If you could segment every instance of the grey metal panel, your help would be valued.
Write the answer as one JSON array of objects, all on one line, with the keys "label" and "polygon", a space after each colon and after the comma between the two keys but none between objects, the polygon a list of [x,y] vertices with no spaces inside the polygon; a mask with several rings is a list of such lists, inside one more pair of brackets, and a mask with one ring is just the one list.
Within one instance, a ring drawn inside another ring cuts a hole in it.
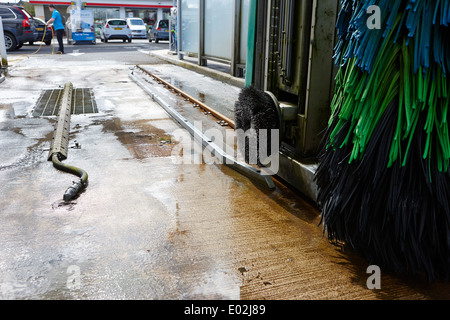
[{"label": "grey metal panel", "polygon": [[286,5],[285,23],[284,27],[283,32],[285,36],[284,43],[285,51],[282,58],[283,60],[283,68],[284,76],[285,80],[290,82],[292,81],[291,77],[293,73],[292,66],[293,47],[294,37],[294,16],[295,18],[294,1],[296,0],[287,0]]},{"label": "grey metal panel", "polygon": [[316,184],[314,180],[317,168],[317,164],[311,164],[303,163],[281,152],[280,151],[279,162],[279,171],[277,175],[296,189],[306,196],[311,200],[315,202],[317,201],[318,193],[318,189]]},{"label": "grey metal panel", "polygon": [[231,67],[231,75],[234,76],[237,74],[237,65],[239,62],[240,49],[240,45],[241,41],[239,27],[240,29],[240,23],[241,5],[240,7],[241,0],[235,0],[233,7],[233,15],[232,32],[233,38],[231,52],[232,52]]},{"label": "grey metal panel", "polygon": [[316,154],[319,148],[322,137],[322,133],[327,126],[330,112],[330,105],[333,87],[334,76],[334,66],[332,58],[334,49],[335,39],[335,23],[338,11],[338,0],[313,0],[313,17],[311,29],[311,37],[308,81],[306,95],[305,112],[299,116],[300,133],[303,154]]},{"label": "grey metal panel", "polygon": [[266,47],[266,41],[270,35],[265,32],[260,32],[261,30],[265,30],[268,25],[267,23],[269,7],[268,1],[258,1],[257,4],[256,32],[255,55],[254,63],[255,67],[254,74],[254,87],[265,91],[269,88],[265,84],[265,72],[266,60],[268,57],[269,52]]}]

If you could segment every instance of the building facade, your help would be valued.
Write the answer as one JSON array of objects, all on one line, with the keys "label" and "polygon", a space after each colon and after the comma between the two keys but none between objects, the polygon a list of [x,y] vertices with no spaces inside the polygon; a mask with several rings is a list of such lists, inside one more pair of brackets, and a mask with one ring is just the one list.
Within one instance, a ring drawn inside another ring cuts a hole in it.
[{"label": "building facade", "polygon": [[[169,15],[170,10],[174,5],[174,0],[168,0],[153,1],[149,0],[95,0],[93,1],[82,1],[82,6],[93,10],[95,23],[101,23],[110,18],[121,18],[138,17],[143,19],[146,24],[153,25],[158,19],[167,19]],[[75,5],[76,1],[58,0],[60,1],[42,0],[30,0],[29,3],[34,5],[35,9],[35,16],[44,20],[50,19],[51,15],[48,9],[48,5],[53,4],[56,8],[63,16],[63,20],[69,18],[68,9],[71,5]]]}]

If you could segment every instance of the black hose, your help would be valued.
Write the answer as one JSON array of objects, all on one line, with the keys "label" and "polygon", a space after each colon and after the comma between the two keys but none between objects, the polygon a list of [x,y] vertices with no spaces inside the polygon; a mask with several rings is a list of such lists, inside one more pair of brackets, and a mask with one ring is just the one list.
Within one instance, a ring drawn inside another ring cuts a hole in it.
[{"label": "black hose", "polygon": [[87,172],[77,167],[69,165],[63,164],[60,160],[59,153],[53,153],[52,156],[52,161],[55,168],[62,171],[76,175],[81,178],[78,182],[74,181],[72,185],[66,191],[63,197],[64,201],[69,201],[73,199],[87,184],[88,176]]}]

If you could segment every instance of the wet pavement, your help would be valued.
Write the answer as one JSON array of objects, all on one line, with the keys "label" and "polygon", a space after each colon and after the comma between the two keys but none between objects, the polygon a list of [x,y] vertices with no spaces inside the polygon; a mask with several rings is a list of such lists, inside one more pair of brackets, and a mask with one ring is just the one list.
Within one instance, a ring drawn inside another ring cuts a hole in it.
[{"label": "wet pavement", "polygon": [[[0,299],[284,299],[450,299],[449,284],[428,284],[418,277],[398,276],[382,273],[380,290],[367,289],[367,262],[327,240],[323,235],[318,210],[301,196],[277,182],[275,190],[270,190],[219,164],[189,164],[176,162],[174,152],[179,144],[174,134],[181,127],[129,77],[131,65],[140,64],[175,83],[204,94],[203,100],[229,114],[239,89],[166,63],[141,52],[127,58],[110,56],[99,64],[96,56],[72,57],[34,56],[15,63],[10,69],[8,79],[0,85],[0,174]],[[75,177],[56,170],[47,159],[56,117],[32,117],[32,111],[42,90],[61,87],[68,81],[78,88],[92,88],[100,113],[72,116],[70,146],[77,141],[82,148],[70,148],[66,162],[89,172],[89,185],[78,198],[65,204],[61,196]],[[166,91],[166,99],[177,102],[176,107],[191,120],[201,120],[205,128],[220,127],[215,119]],[[149,82],[159,93],[167,90]]]}]

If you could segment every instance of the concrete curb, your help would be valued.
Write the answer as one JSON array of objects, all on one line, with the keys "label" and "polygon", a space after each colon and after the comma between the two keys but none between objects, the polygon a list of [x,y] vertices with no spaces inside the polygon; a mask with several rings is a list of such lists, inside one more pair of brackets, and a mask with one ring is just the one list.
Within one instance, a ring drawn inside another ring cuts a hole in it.
[{"label": "concrete curb", "polygon": [[207,67],[202,66],[183,60],[179,60],[176,55],[162,53],[168,50],[163,50],[161,51],[151,51],[149,54],[154,57],[158,58],[167,62],[204,75],[223,82],[240,88],[244,88],[245,84],[245,79],[234,77],[229,74]]},{"label": "concrete curb", "polygon": [[2,74],[0,74],[0,84],[6,80],[6,77]]}]

